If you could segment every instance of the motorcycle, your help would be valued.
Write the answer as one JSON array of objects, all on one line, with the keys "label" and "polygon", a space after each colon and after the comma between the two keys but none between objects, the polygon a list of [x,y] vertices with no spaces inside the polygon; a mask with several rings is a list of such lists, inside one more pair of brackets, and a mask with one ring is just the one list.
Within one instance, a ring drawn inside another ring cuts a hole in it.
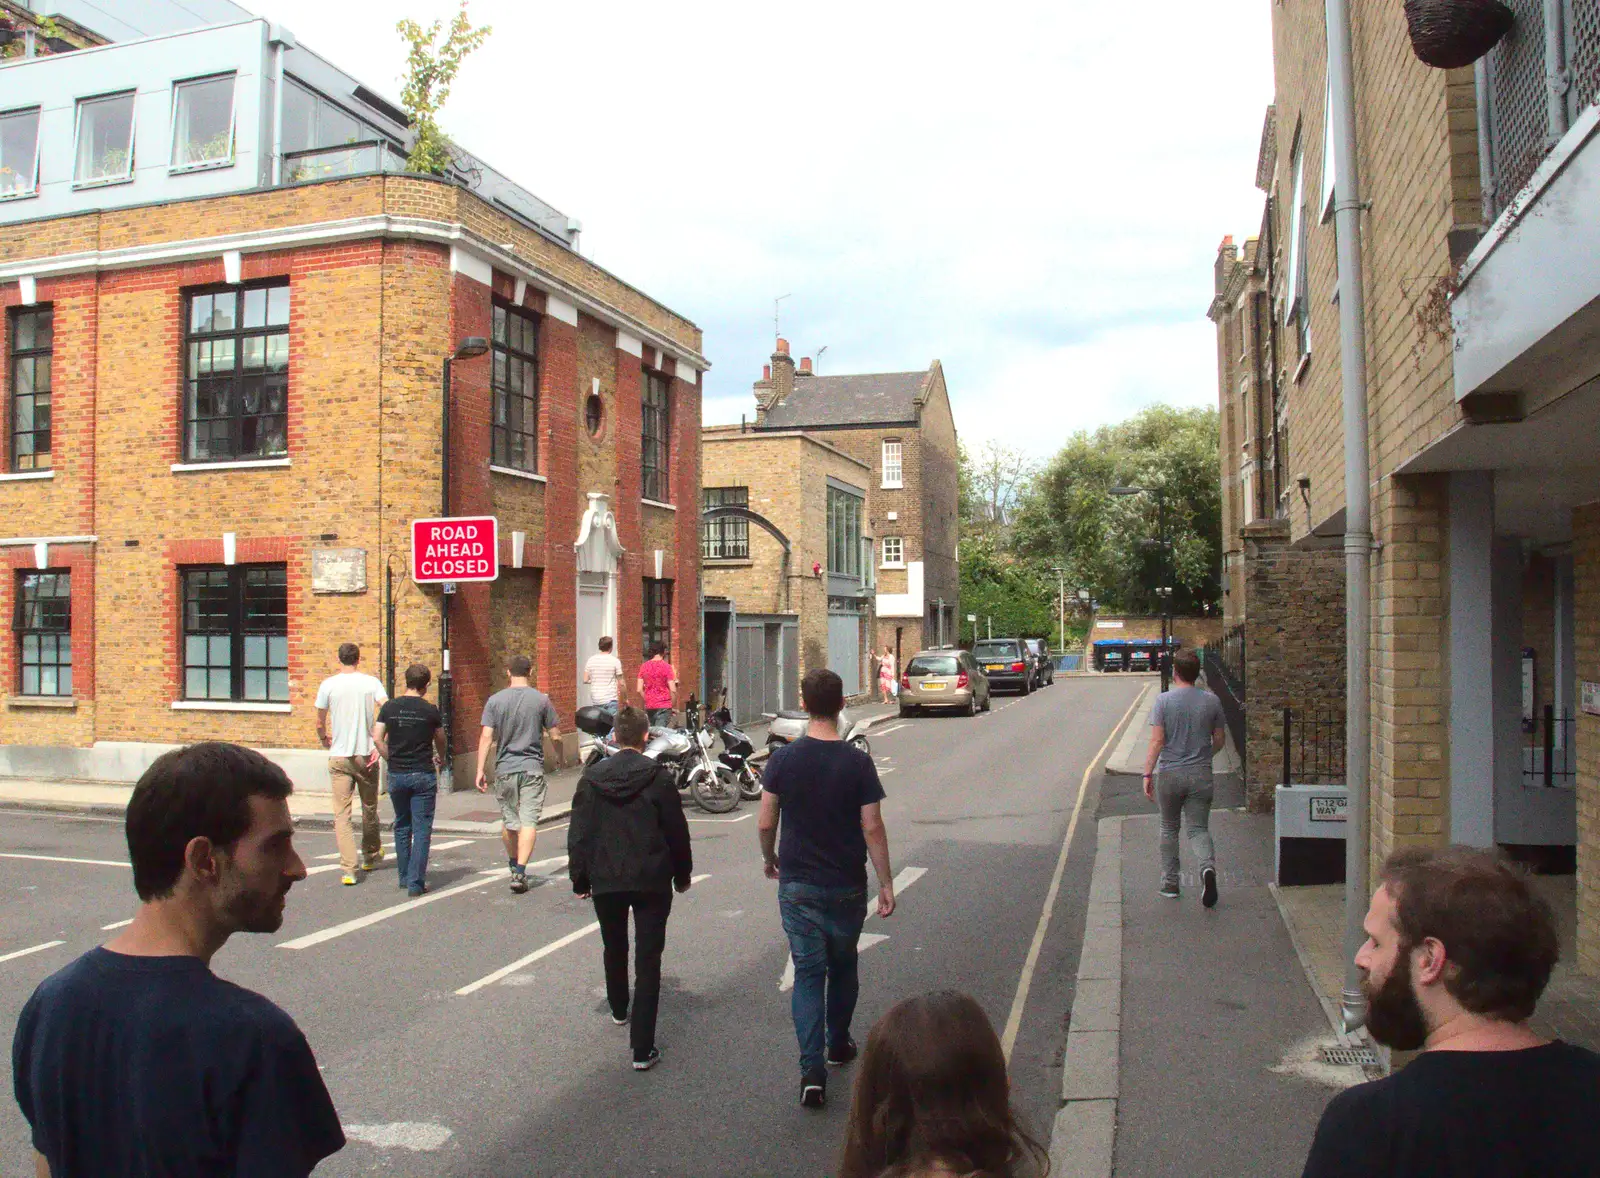
[{"label": "motorcycle", "polygon": [[729,709],[724,706],[710,713],[709,722],[723,743],[724,750],[718,758],[719,762],[733,772],[738,783],[741,799],[749,801],[759,800],[763,787],[760,763],[751,763],[755,753],[754,745],[742,731],[733,725]]},{"label": "motorcycle", "polygon": [[[699,723],[699,704],[692,696],[686,707],[686,725],[683,729],[652,725],[643,754],[670,768],[679,794],[686,794],[702,809],[710,813],[726,813],[738,808],[741,796],[738,782],[732,770],[711,759],[711,733]],[[584,764],[591,765],[619,751],[620,747],[612,737],[612,718],[607,710],[593,706],[578,708],[574,721],[580,729],[595,738]]]},{"label": "motorcycle", "polygon": [[[800,710],[782,710],[776,713],[765,713],[770,720],[766,745],[768,755],[776,748],[791,743],[803,735],[810,720],[809,714]],[[850,717],[847,709],[839,713],[838,728],[842,739],[865,754],[871,756],[871,747],[866,735],[867,722],[858,722]]]}]

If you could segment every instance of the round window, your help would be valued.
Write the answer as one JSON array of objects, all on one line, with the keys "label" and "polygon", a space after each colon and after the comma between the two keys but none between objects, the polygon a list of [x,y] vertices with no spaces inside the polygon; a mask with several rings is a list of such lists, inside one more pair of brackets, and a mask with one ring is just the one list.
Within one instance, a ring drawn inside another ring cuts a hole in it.
[{"label": "round window", "polygon": [[585,407],[585,421],[588,432],[591,436],[599,436],[603,423],[603,403],[601,397],[597,394],[591,394],[586,398]]}]

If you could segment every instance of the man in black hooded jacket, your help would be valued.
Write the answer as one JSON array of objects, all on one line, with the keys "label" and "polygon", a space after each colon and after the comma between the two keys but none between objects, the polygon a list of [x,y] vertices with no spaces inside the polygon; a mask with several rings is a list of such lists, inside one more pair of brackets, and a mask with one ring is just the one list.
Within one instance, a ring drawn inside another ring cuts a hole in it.
[{"label": "man in black hooded jacket", "polygon": [[568,834],[569,875],[579,898],[592,897],[603,938],[606,987],[613,1022],[620,1026],[629,1021],[628,912],[633,911],[636,940],[636,979],[631,1007],[631,1042],[634,1070],[650,1070],[661,1058],[655,1039],[662,956],[673,891],[684,893],[691,887],[692,859],[688,827],[670,770],[642,754],[650,728],[645,713],[630,706],[619,711],[614,732],[621,751],[586,768],[575,791]]}]

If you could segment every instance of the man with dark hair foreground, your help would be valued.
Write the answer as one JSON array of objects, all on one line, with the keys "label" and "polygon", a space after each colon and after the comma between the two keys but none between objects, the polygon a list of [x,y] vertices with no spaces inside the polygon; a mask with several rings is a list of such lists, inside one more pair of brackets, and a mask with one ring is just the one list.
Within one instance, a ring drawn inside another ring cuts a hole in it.
[{"label": "man with dark hair foreground", "polygon": [[13,1048],[14,1094],[31,1127],[38,1174],[58,1178],[213,1174],[303,1176],[345,1143],[340,1124],[308,1044],[291,1018],[267,999],[212,974],[209,961],[234,932],[274,932],[282,925],[286,893],[308,873],[292,844],[293,827],[286,801],[292,786],[282,770],[252,749],[210,741],[168,752],[154,762],[137,784],[127,808],[126,829],[135,889],[143,903],[131,924],[103,947],[91,950],[40,984],[19,1017]]},{"label": "man with dark hair foreground", "polygon": [[[766,876],[779,881],[780,916],[789,941],[794,970],[792,1014],[800,1050],[801,1104],[812,1109],[826,1105],[826,1064],[840,1067],[854,1059],[858,1051],[849,1031],[858,996],[857,945],[867,911],[866,860],[870,854],[879,885],[877,912],[885,919],[895,911],[895,900],[887,836],[880,810],[884,794],[872,757],[843,742],[837,726],[844,699],[841,677],[829,669],[815,669],[804,677],[800,693],[810,720],[804,736],[772,753],[764,778],[758,829]],[[777,846],[781,818],[782,844]]]},{"label": "man with dark hair foreground", "polygon": [[1422,1053],[1395,1074],[1335,1096],[1322,1117],[1304,1171],[1305,1178],[1388,1176],[1591,1178],[1600,1172],[1600,1054],[1537,1036],[1527,1025],[1559,955],[1551,913],[1515,869],[1492,853],[1454,847],[1439,851],[1406,848],[1386,861],[1364,925],[1368,938],[1357,955],[1372,1037],[1391,1048]]},{"label": "man with dark hair foreground", "polygon": [[569,872],[575,895],[592,898],[601,930],[606,988],[613,1024],[622,1025],[630,1020],[628,914],[633,913],[636,943],[636,982],[632,998],[630,1038],[634,1070],[650,1070],[661,1058],[655,1042],[663,950],[674,890],[682,894],[690,888],[693,866],[688,826],[670,769],[643,755],[650,725],[646,714],[630,706],[619,711],[614,732],[620,751],[585,768],[573,799],[568,837]]}]

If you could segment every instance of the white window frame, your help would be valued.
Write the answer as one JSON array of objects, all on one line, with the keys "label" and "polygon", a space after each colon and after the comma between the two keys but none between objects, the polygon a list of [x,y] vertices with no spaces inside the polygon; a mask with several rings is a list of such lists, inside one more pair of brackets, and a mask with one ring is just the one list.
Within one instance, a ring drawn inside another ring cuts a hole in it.
[{"label": "white window frame", "polygon": [[[132,182],[134,178],[137,129],[137,91],[124,89],[118,91],[77,99],[75,103],[75,131],[73,143],[73,162],[72,171],[74,188],[86,188]],[[126,169],[124,173],[86,178],[79,177],[78,171],[82,148],[83,120],[84,111],[88,107],[122,98],[128,99],[132,106],[129,124]]]},{"label": "white window frame", "polygon": [[[880,545],[882,556],[880,567],[886,569],[905,569],[904,536],[886,536],[881,538]],[[891,550],[898,555],[891,558]]]},{"label": "white window frame", "polygon": [[[231,167],[236,163],[237,133],[237,100],[238,92],[237,75],[235,71],[220,73],[178,80],[173,83],[171,95],[169,174],[180,174]],[[178,119],[180,95],[186,87],[219,81],[225,78],[231,82],[227,155],[220,159],[181,163],[177,161],[179,145],[178,136]]]},{"label": "white window frame", "polygon": [[[903,443],[898,440],[883,440],[881,451],[881,488],[886,489],[896,489],[903,488]],[[891,477],[891,465],[890,461],[891,451],[893,455],[893,476]]]},{"label": "white window frame", "polygon": [[1297,133],[1291,163],[1293,174],[1292,203],[1290,209],[1288,242],[1289,248],[1289,264],[1287,272],[1290,285],[1288,296],[1285,301],[1284,324],[1288,325],[1292,323],[1303,294],[1302,270],[1305,264],[1304,251],[1302,247],[1304,200],[1304,151],[1303,136]]},{"label": "white window frame", "polygon": [[35,125],[35,137],[33,155],[33,173],[27,187],[8,192],[0,189],[0,201],[23,199],[38,196],[39,165],[42,119],[42,107],[37,105],[0,111],[0,119],[33,113]]},{"label": "white window frame", "polygon": [[1336,180],[1333,147],[1333,121],[1331,79],[1330,74],[1325,88],[1323,157],[1322,178],[1322,194],[1320,222],[1327,223],[1334,213]]}]

